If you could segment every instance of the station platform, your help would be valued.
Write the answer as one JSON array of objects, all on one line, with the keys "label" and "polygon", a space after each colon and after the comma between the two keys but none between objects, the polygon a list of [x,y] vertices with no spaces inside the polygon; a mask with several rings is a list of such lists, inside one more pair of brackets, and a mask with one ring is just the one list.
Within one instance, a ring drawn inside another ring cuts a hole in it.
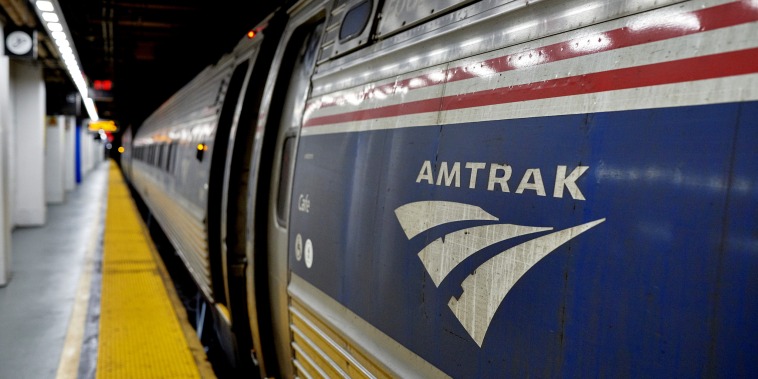
[{"label": "station platform", "polygon": [[102,163],[88,175],[80,186],[68,193],[65,204],[48,206],[47,222],[44,227],[15,229],[12,235],[13,272],[10,282],[0,292],[0,378],[214,378],[214,372],[178,298],[169,277],[144,225],[117,164],[109,161]]}]

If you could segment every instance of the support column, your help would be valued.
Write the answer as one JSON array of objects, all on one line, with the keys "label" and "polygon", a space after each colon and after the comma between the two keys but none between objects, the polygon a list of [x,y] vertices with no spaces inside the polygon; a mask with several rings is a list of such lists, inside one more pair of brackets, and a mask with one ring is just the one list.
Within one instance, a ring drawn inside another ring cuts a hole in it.
[{"label": "support column", "polygon": [[80,159],[80,177],[83,181],[89,170],[89,150],[90,142],[91,138],[85,125],[84,125],[79,129],[80,147],[79,153]]},{"label": "support column", "polygon": [[[9,93],[10,89],[9,60],[6,56],[0,54],[0,287],[6,285],[10,279],[11,275],[11,214],[8,197],[10,192],[8,189],[9,185],[8,171],[7,167],[9,162],[9,149],[12,143],[9,137],[11,128],[12,110]],[[4,43],[5,38],[3,32],[4,25],[0,21],[0,52],[5,50]]]},{"label": "support column", "polygon": [[76,116],[67,116],[65,119],[64,161],[65,171],[64,184],[65,190],[70,191],[75,189],[76,185],[75,162],[76,146],[76,139],[75,135],[76,131]]},{"label": "support column", "polygon": [[64,144],[66,116],[48,116],[45,134],[45,188],[46,202],[55,204],[65,202],[65,197],[64,182],[65,166],[64,153],[65,149]]},{"label": "support column", "polygon": [[34,63],[12,61],[10,65],[11,100],[15,118],[14,126],[15,138],[15,178],[12,178],[14,196],[13,218],[15,225],[24,226],[43,226],[46,221],[45,184],[44,175],[44,144],[46,95],[41,66]]}]

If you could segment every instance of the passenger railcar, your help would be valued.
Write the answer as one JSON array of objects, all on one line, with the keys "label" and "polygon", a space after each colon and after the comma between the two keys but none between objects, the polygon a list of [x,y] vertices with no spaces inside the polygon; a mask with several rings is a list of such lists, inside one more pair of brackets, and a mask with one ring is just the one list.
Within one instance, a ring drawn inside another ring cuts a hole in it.
[{"label": "passenger railcar", "polygon": [[504,377],[538,376],[748,377],[758,375],[758,223],[758,4],[755,0],[523,1],[304,0],[274,13],[217,64],[205,70],[154,113],[133,136],[123,170],[169,236],[204,295],[229,354],[242,364],[250,354],[262,376],[280,377]]}]

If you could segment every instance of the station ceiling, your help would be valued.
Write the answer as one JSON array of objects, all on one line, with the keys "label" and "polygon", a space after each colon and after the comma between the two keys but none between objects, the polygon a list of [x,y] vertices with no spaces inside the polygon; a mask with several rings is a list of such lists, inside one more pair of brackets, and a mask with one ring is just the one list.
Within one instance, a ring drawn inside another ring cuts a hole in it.
[{"label": "station ceiling", "polygon": [[[247,32],[276,8],[291,2],[286,0],[244,1],[220,0],[215,1],[201,0],[58,0],[80,59],[82,68],[91,85],[95,80],[109,80],[113,83],[110,95],[95,101],[100,118],[113,119],[122,129],[130,125],[136,127],[153,111],[206,66],[215,62],[225,53],[230,51]],[[62,64],[58,62],[57,54],[33,8],[34,0],[0,0],[5,24],[33,27],[37,30],[39,38],[39,59],[43,65],[49,98],[76,91]]]}]

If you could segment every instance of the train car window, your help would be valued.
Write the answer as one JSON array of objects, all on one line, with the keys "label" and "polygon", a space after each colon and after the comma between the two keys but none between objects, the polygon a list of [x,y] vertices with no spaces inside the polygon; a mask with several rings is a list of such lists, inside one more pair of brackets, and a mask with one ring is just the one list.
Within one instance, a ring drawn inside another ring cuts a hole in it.
[{"label": "train car window", "polygon": [[156,163],[156,167],[160,167],[162,166],[163,158],[163,154],[165,145],[163,144],[162,144],[157,147],[158,152],[157,155]]},{"label": "train car window", "polygon": [[168,172],[169,172],[171,160],[171,156],[173,148],[173,143],[169,144],[168,145],[168,150],[166,155],[165,166],[165,171]]},{"label": "train car window", "polygon": [[349,39],[358,36],[365,28],[368,23],[371,13],[371,1],[364,1],[353,6],[345,15],[340,28],[339,37],[340,42],[344,42]]},{"label": "train car window", "polygon": [[288,190],[290,189],[291,185],[292,174],[294,169],[294,157],[296,137],[290,136],[284,141],[281,159],[281,168],[278,187],[277,206],[277,213],[279,220],[282,225],[286,225],[288,220],[290,201],[290,196],[288,196]]},{"label": "train car window", "polygon": [[176,142],[176,147],[175,145],[172,161],[172,168],[171,166],[172,173],[176,171],[176,164],[177,156],[179,153],[179,149],[178,142]]},{"label": "train car window", "polygon": [[376,34],[377,38],[383,38],[392,35],[429,20],[443,15],[470,3],[476,0],[429,0],[419,1],[397,0],[385,0],[381,10],[382,17],[378,23]]},{"label": "train car window", "polygon": [[323,37],[318,59],[319,63],[365,46],[370,43],[376,13],[378,1],[364,0],[334,0],[327,21],[326,31]]}]

